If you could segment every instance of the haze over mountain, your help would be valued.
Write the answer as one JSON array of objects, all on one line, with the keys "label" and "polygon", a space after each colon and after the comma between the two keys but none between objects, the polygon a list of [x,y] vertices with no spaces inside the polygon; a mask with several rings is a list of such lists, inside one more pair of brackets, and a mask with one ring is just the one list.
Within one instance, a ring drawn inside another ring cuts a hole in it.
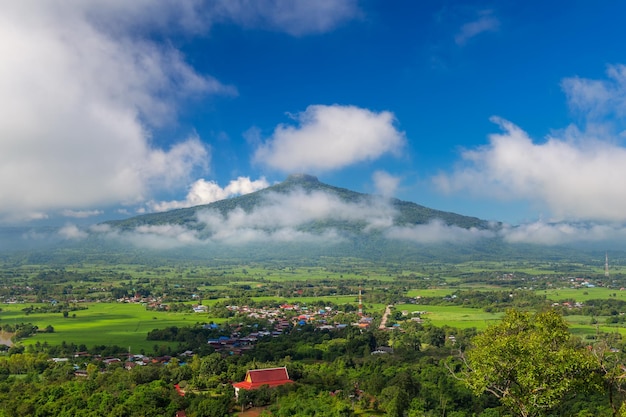
[{"label": "haze over mountain", "polygon": [[[384,196],[361,193],[323,183],[313,175],[297,174],[288,176],[284,181],[250,193],[202,205],[140,215],[120,220],[113,220],[83,228],[70,224],[60,228],[31,229],[5,228],[0,231],[4,241],[3,249],[28,249],[55,258],[51,253],[71,254],[72,259],[105,259],[113,255],[153,256],[172,259],[195,259],[208,260],[220,258],[251,260],[256,259],[313,259],[324,256],[364,258],[381,261],[496,259],[516,257],[571,256],[572,244],[567,248],[556,245],[529,245],[525,239],[528,231],[524,228],[430,208],[414,203]],[[602,244],[591,249],[604,251],[607,247]]]},{"label": "haze over mountain", "polygon": [[360,193],[322,183],[314,176],[304,174],[290,175],[285,181],[255,192],[205,205],[137,216],[129,219],[105,222],[98,230],[124,237],[130,233],[173,238],[169,243],[175,246],[207,243],[237,245],[249,243],[262,243],[279,242],[331,244],[370,237],[426,243],[470,241],[493,236],[501,226],[476,218],[432,209],[413,203],[385,197]]},{"label": "haze over mountain", "polygon": [[[488,229],[494,226],[488,222],[477,218],[433,209],[409,202],[356,192],[322,183],[315,176],[304,174],[293,174],[282,182],[248,194],[203,205],[157,213],[142,215],[123,220],[109,221],[104,223],[123,230],[135,229],[142,226],[169,225],[184,225],[196,230],[210,229],[212,225],[206,222],[206,212],[211,212],[226,219],[243,214],[253,215],[263,210],[263,219],[256,216],[257,224],[248,223],[249,227],[261,229],[271,229],[277,226],[290,226],[302,230],[334,227],[348,231],[362,230],[386,226],[416,226],[438,221],[447,226],[455,226],[465,229]],[[292,211],[287,218],[287,211]]]}]

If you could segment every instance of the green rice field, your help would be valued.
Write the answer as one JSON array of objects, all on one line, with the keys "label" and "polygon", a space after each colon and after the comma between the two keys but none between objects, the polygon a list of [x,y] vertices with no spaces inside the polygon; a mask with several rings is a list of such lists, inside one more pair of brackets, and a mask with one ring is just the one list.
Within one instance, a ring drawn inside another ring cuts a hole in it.
[{"label": "green rice field", "polygon": [[144,306],[137,304],[113,303],[85,303],[89,309],[70,312],[69,317],[64,318],[61,313],[34,313],[27,316],[20,310],[32,304],[17,304],[3,305],[0,314],[0,324],[31,323],[42,329],[49,325],[53,326],[55,333],[41,333],[23,340],[24,345],[47,342],[54,345],[64,341],[68,343],[83,344],[89,347],[96,345],[109,345],[130,346],[134,349],[144,349],[150,352],[155,342],[146,340],[146,334],[156,328],[164,328],[170,326],[183,326],[192,325],[197,322],[204,323],[210,321],[219,322],[225,319],[208,319],[206,315],[193,313],[172,313],[146,310]]},{"label": "green rice field", "polygon": [[498,322],[504,313],[488,313],[480,309],[457,306],[423,305],[409,304],[399,304],[395,306],[397,311],[407,311],[410,313],[416,311],[426,312],[421,315],[424,320],[437,326],[450,326],[460,328],[469,328],[474,327],[480,330],[484,329],[490,325]]},{"label": "green rice field", "polygon": [[[483,330],[489,326],[498,322],[504,313],[488,313],[480,309],[458,306],[402,304],[395,305],[396,311],[407,311],[410,313],[414,311],[426,312],[420,315],[426,322],[438,326],[448,326],[460,328],[469,328],[474,327],[479,330]],[[596,317],[597,324],[592,324],[590,316],[576,315],[568,315],[563,317],[569,325],[570,331],[575,335],[582,337],[590,337],[595,335],[599,332],[606,333],[619,333],[623,336],[626,336],[626,326],[617,324],[611,325],[606,324],[606,317]]]},{"label": "green rice field", "polygon": [[613,298],[626,300],[626,291],[621,291],[618,289],[614,289],[599,287],[593,287],[591,288],[566,288],[543,290],[535,291],[539,295],[545,295],[547,299],[557,302],[567,300],[573,300],[577,302],[582,302],[593,299],[608,299]]}]

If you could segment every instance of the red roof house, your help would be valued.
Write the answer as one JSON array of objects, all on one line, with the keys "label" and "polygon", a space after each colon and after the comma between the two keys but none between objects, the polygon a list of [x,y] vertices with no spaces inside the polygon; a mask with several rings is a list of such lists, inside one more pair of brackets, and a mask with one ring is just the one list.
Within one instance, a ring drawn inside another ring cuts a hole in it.
[{"label": "red roof house", "polygon": [[265,385],[265,386],[274,387],[294,382],[290,380],[286,367],[279,367],[277,368],[272,368],[253,370],[248,370],[244,381],[232,384],[235,389],[235,394],[237,397],[240,389],[253,390]]}]

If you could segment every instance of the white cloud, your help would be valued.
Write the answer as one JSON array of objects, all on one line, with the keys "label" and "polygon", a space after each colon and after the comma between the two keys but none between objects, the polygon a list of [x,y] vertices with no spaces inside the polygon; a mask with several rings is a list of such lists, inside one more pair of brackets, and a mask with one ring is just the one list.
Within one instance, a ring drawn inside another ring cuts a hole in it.
[{"label": "white cloud", "polygon": [[[385,229],[391,226],[396,213],[394,208],[384,199],[365,199],[359,202],[347,203],[335,196],[320,192],[308,192],[298,190],[288,194],[272,193],[266,196],[262,203],[249,213],[238,207],[225,216],[214,210],[200,211],[197,216],[198,224],[202,226],[202,231],[192,230],[180,225],[141,226],[131,231],[122,231],[114,229],[107,225],[101,225],[90,228],[91,232],[139,246],[153,248],[170,248],[183,246],[219,244],[236,245],[251,243],[262,243],[283,242],[330,244],[341,242],[346,238],[333,227],[332,222],[351,221],[358,222],[366,232]],[[311,232],[300,229],[317,220],[327,225],[321,230]]]},{"label": "white cloud", "polygon": [[375,171],[373,177],[374,185],[378,194],[387,197],[392,197],[395,193],[398,187],[400,180],[400,178],[393,176],[385,171]]},{"label": "white cloud", "polygon": [[296,229],[311,222],[320,221],[354,221],[361,222],[367,230],[391,226],[396,211],[384,200],[366,200],[356,203],[349,203],[342,201],[338,197],[321,192],[314,192],[308,193],[302,190],[286,194],[273,193],[267,196],[262,204],[249,213],[240,208],[236,209],[224,216],[214,211],[199,212],[198,220],[212,232],[214,240],[226,240],[244,230],[256,229],[261,230],[267,230]]},{"label": "white cloud", "polygon": [[428,244],[449,242],[450,243],[469,243],[478,239],[495,237],[495,232],[491,230],[486,230],[474,228],[467,229],[451,225],[447,225],[440,220],[435,220],[425,224],[406,226],[394,226],[385,231],[385,236],[390,239],[412,241],[412,242]]},{"label": "white cloud", "polygon": [[299,126],[279,125],[269,139],[256,150],[254,160],[276,169],[291,172],[317,172],[335,170],[359,162],[375,159],[387,153],[398,153],[405,143],[405,135],[394,127],[394,114],[385,111],[378,113],[354,106],[326,105],[311,105],[303,112],[293,116]]},{"label": "white cloud", "polygon": [[164,0],[100,0],[86,1],[35,0],[31,1],[5,1],[0,4],[0,108],[3,116],[0,122],[0,221],[40,218],[55,210],[89,210],[96,206],[142,202],[157,190],[189,184],[191,176],[207,170],[210,158],[209,148],[194,134],[166,148],[155,146],[150,139],[154,130],[175,121],[181,100],[211,94],[236,95],[236,88],[221,83],[210,75],[198,73],[171,43],[160,43],[156,40],[173,34],[193,35],[207,31],[216,23],[233,23],[245,26],[283,31],[296,35],[324,32],[360,15],[355,0],[293,1],[269,0],[256,1],[234,0],[212,2]]},{"label": "white cloud", "polygon": [[97,210],[71,210],[67,209],[69,210],[64,210],[60,213],[66,217],[81,218],[85,218],[89,217],[96,216],[103,214],[103,211]]},{"label": "white cloud", "polygon": [[144,37],[137,28],[151,24],[161,12],[170,12],[174,7],[172,3],[136,2],[82,2],[36,1],[32,2],[3,2],[0,9],[0,110],[3,115],[0,124],[0,193],[3,202],[0,217],[15,217],[16,213],[41,212],[60,208],[83,209],[95,205],[139,201],[154,187],[173,186],[187,180],[193,169],[207,165],[208,150],[196,136],[185,139],[167,149],[155,148],[150,142],[150,128],[175,117],[177,101],[182,97],[198,94],[232,94],[235,90],[208,76],[199,74],[185,62],[181,54],[170,46],[157,44]]},{"label": "white cloud", "polygon": [[506,226],[500,233],[506,242],[513,243],[527,243],[545,245],[560,245],[576,243],[591,243],[615,241],[626,242],[626,226],[619,224],[575,223],[558,222],[554,223],[540,221],[526,224],[515,227]]},{"label": "white cloud", "polygon": [[567,96],[570,109],[582,115],[591,123],[607,123],[606,118],[614,116],[622,119],[626,114],[626,66],[622,65],[610,65],[607,69],[607,80],[593,80],[576,77],[567,78],[563,80],[561,84],[563,89]]},{"label": "white cloud", "polygon": [[148,225],[140,226],[131,231],[119,231],[108,229],[101,231],[108,237],[138,246],[138,247],[163,250],[189,246],[195,246],[203,243],[198,237],[198,232],[180,225],[164,224],[166,225]]},{"label": "white cloud", "polygon": [[[332,244],[344,241],[346,237],[334,227],[334,223],[346,221],[360,224],[365,233],[380,232],[387,238],[393,240],[403,240],[419,243],[470,243],[479,239],[495,237],[497,233],[493,230],[465,229],[455,226],[448,226],[438,219],[427,224],[408,226],[394,226],[394,218],[398,214],[385,198],[366,198],[357,202],[346,202],[332,195],[321,192],[308,192],[298,190],[288,194],[274,193],[267,195],[263,202],[250,212],[237,208],[225,215],[215,210],[200,211],[197,216],[198,224],[202,226],[202,231],[191,230],[179,225],[143,226],[133,231],[118,232],[107,227],[96,231],[141,246],[161,248],[187,245],[212,244],[240,245],[250,243],[305,243]],[[326,225],[322,229],[315,231],[306,231],[306,226],[314,222]]]},{"label": "white cloud", "polygon": [[464,45],[471,39],[485,32],[494,32],[499,30],[500,26],[500,21],[494,16],[492,10],[487,10],[480,12],[479,18],[473,21],[464,24],[460,29],[460,30],[455,37],[455,41],[457,45]]},{"label": "white cloud", "polygon": [[227,187],[221,188],[215,181],[207,181],[203,179],[199,179],[192,184],[185,200],[179,201],[155,202],[149,203],[151,211],[165,211],[173,209],[190,207],[194,206],[207,204],[235,196],[246,194],[268,187],[269,183],[263,178],[253,181],[248,177],[239,177],[235,180],[231,180]]},{"label": "white cloud", "polygon": [[65,239],[72,240],[80,240],[88,237],[88,233],[85,231],[80,229],[75,225],[69,224],[59,229],[58,234]]},{"label": "white cloud", "polygon": [[626,177],[626,149],[609,141],[598,140],[572,127],[550,137],[543,143],[534,143],[524,131],[510,122],[494,117],[495,122],[503,129],[504,133],[490,135],[489,145],[462,153],[464,164],[460,166],[450,175],[442,174],[435,178],[435,183],[445,192],[468,190],[475,194],[509,200],[526,199],[534,203],[538,208],[550,210],[555,220],[574,219],[617,221],[626,220],[626,186],[616,179]]},{"label": "white cloud", "polygon": [[[144,225],[129,231],[114,229],[107,225],[98,225],[90,228],[89,232],[142,247],[157,249],[166,249],[192,246],[225,245],[235,246],[251,243],[310,243],[322,245],[329,245],[345,242],[348,237],[335,226],[344,221],[359,224],[365,233],[380,233],[385,239],[422,244],[450,243],[455,244],[471,244],[483,239],[500,238],[509,243],[526,243],[544,245],[564,245],[582,243],[626,242],[626,226],[620,223],[560,222],[548,222],[540,221],[519,226],[497,225],[487,229],[465,228],[446,224],[438,218],[426,224],[397,226],[393,222],[398,213],[385,198],[366,198],[357,202],[346,202],[334,196],[321,192],[308,192],[298,190],[288,194],[273,193],[266,196],[260,205],[248,212],[239,207],[224,215],[215,210],[198,211],[196,225],[201,227],[197,230],[176,224]],[[77,239],[85,237],[84,233],[70,224],[59,234],[69,239]],[[316,223],[324,226],[314,230],[307,230],[307,226]]]}]

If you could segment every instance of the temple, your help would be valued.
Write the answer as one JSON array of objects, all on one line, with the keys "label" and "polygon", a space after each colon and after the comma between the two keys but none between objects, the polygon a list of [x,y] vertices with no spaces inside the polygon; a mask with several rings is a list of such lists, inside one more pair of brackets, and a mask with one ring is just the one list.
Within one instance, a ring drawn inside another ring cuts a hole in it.
[{"label": "temple", "polygon": [[244,381],[232,384],[234,385],[236,398],[238,397],[239,389],[252,390],[257,389],[264,386],[274,387],[294,382],[288,378],[289,376],[286,367],[279,367],[277,368],[272,368],[253,370],[248,370],[245,377]]}]

